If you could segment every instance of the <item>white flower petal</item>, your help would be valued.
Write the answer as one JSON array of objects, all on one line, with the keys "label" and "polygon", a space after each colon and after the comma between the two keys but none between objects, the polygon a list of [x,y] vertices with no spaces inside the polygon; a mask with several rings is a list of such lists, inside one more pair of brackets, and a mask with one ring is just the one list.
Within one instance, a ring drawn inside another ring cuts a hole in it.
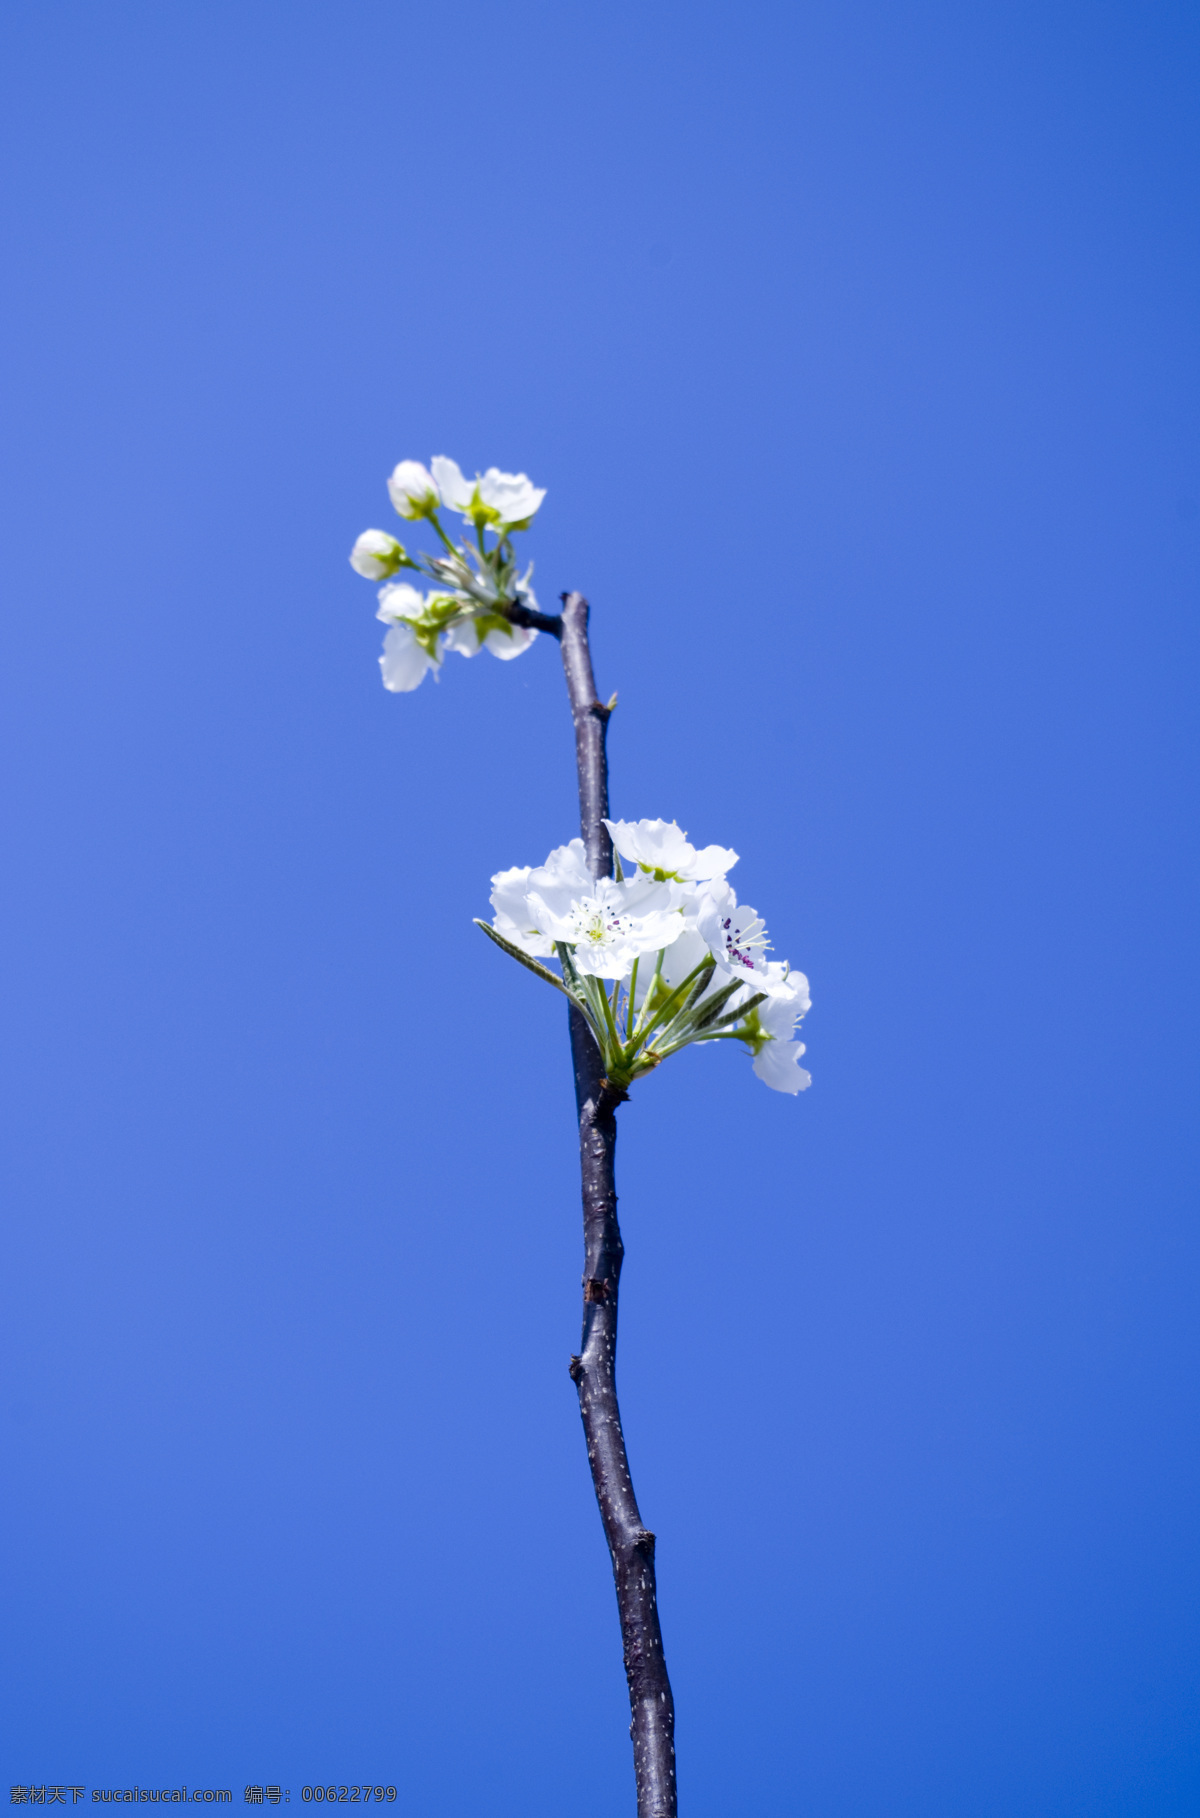
[{"label": "white flower petal", "polygon": [[806,1050],[802,1043],[771,1040],[762,1048],[753,1063],[753,1071],[757,1077],[774,1090],[795,1094],[807,1088],[811,1083],[811,1074],[799,1065],[800,1058]]},{"label": "white flower petal", "polygon": [[578,894],[590,892],[594,880],[587,864],[586,851],[583,840],[577,836],[566,844],[552,850],[544,864],[531,873],[532,888],[544,889],[552,887],[566,888]]},{"label": "white flower petal", "polygon": [[444,456],[436,456],[431,461],[432,475],[443,500],[447,506],[461,512],[468,510],[474,491],[474,483],[466,480],[456,461]]},{"label": "white flower petal", "polygon": [[384,688],[392,692],[408,692],[416,688],[430,669],[438,667],[417,641],[410,627],[404,624],[396,624],[385,635],[383,655],[379,658]]},{"label": "white flower petal", "polygon": [[720,878],[738,862],[739,855],[734,851],[714,844],[695,851],[690,863],[688,875],[696,880],[714,880]]},{"label": "white flower petal", "polygon": [[526,903],[531,867],[516,867],[494,875],[492,881],[491,903],[495,911],[493,926],[503,937],[529,954],[538,957],[552,957],[554,950],[553,942],[529,923]]},{"label": "white flower petal", "polygon": [[455,651],[462,656],[470,658],[478,654],[483,647],[479,639],[476,621],[472,619],[463,619],[450,626],[444,634],[445,648]]},{"label": "white flower petal", "polygon": [[487,633],[484,641],[489,651],[500,660],[506,661],[518,656],[528,649],[537,635],[536,629],[513,626],[507,632],[495,627]]},{"label": "white flower petal", "polygon": [[781,1041],[789,1040],[796,1025],[811,1008],[808,980],[804,974],[797,971],[789,971],[781,962],[768,962],[766,982],[757,984],[757,989],[771,989],[765,1002],[758,1007],[759,1023],[774,1038]]},{"label": "white flower petal", "polygon": [[525,928],[500,911],[493,916],[492,926],[503,938],[532,957],[553,958],[555,952],[554,943],[536,929]]},{"label": "white flower petal", "polygon": [[418,590],[407,583],[393,582],[380,588],[378,595],[379,602],[376,617],[387,623],[394,623],[400,620],[419,618],[425,609],[425,598]]}]

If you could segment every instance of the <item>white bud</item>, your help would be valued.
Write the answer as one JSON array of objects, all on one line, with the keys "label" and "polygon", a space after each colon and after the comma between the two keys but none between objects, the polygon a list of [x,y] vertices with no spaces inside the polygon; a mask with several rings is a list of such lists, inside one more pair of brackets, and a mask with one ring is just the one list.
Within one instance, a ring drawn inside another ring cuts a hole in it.
[{"label": "white bud", "polygon": [[415,461],[402,461],[397,465],[387,483],[390,497],[394,507],[402,518],[413,520],[426,516],[442,502],[431,473],[420,463]]},{"label": "white bud", "polygon": [[356,541],[349,558],[351,565],[357,573],[372,581],[385,580],[395,573],[404,558],[404,549],[394,537],[380,530],[371,529],[362,533]]}]

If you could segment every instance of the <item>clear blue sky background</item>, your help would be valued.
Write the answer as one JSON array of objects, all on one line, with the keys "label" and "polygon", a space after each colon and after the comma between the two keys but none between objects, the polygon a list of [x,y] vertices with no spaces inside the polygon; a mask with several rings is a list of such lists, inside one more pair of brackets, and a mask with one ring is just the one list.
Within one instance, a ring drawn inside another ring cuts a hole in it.
[{"label": "clear blue sky background", "polygon": [[401,456],[524,469],[550,492],[531,544],[542,594],[589,593],[600,689],[621,692],[612,730],[614,806],[739,848],[738,886],[812,981],[811,1092],[796,1102],[764,1091],[739,1053],[693,1050],[639,1088],[622,1115],[619,1168],[628,1249],[620,1376],[636,1482],[658,1549],[686,1818],[1163,1818],[1197,1811],[1196,1144],[1195,598],[1200,531],[1197,12],[1181,4],[1046,0],[708,4],[42,3],[9,5],[2,29],[4,473],[5,1022],[4,1761],[8,1781],[219,1784],[390,1781],[419,1818],[607,1818],[633,1808],[613,1593],[566,1364],[578,1336],[580,1245],[571,1096],[561,1007],[472,928],[495,868],[538,859],[577,828],[570,735],[554,646],[504,668],[485,657],[402,699],[379,688],[373,592],[345,563],[355,533],[390,520],[383,479]]}]

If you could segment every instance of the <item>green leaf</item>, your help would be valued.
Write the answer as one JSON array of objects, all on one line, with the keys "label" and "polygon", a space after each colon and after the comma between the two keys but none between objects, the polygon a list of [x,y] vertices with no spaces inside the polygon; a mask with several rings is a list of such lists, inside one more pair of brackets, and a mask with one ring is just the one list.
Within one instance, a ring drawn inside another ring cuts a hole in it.
[{"label": "green leaf", "polygon": [[479,918],[473,918],[477,926],[496,944],[526,968],[545,981],[582,1008],[581,1001],[574,992],[546,967],[501,936],[494,928]]}]

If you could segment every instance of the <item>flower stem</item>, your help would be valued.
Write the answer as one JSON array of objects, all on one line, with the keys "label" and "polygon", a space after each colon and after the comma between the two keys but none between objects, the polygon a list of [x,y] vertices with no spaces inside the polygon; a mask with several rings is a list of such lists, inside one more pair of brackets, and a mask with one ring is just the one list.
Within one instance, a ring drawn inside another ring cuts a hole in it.
[{"label": "flower stem", "polygon": [[652,1034],[660,1030],[670,1030],[685,1004],[688,991],[708,965],[708,961],[701,961],[671,993],[644,1029],[639,1029],[632,1047],[632,1055],[636,1053]]},{"label": "flower stem", "polygon": [[666,948],[659,950],[651,983],[645,994],[642,1009],[635,1018],[634,1037],[640,1033],[647,1018],[650,1014],[650,1007],[656,981],[660,978],[665,958]]},{"label": "flower stem", "polygon": [[453,556],[457,557],[459,552],[443,527],[435,511],[431,511],[427,513],[428,519],[447,551]]}]

